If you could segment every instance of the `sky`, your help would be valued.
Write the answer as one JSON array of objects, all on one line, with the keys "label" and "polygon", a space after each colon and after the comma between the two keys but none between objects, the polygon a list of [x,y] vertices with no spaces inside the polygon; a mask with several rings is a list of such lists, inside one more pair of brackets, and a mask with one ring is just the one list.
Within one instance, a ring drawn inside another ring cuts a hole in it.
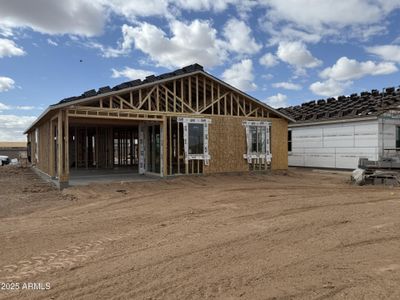
[{"label": "sky", "polygon": [[0,0],[0,141],[25,141],[23,132],[44,109],[64,98],[79,95],[88,90],[108,85],[113,86],[125,81],[164,73],[195,63],[203,65],[206,71],[276,108],[295,105],[308,101],[400,85],[400,0],[174,0],[125,1],[121,0]]}]

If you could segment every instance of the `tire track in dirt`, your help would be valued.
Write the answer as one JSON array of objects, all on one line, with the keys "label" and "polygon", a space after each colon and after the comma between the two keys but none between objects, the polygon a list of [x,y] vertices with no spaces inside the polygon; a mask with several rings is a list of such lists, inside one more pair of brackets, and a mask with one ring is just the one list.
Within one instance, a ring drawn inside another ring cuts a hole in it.
[{"label": "tire track in dirt", "polygon": [[101,238],[101,239],[78,245],[70,246],[66,248],[56,250],[52,252],[45,252],[37,256],[33,256],[29,259],[19,261],[13,264],[6,265],[0,268],[0,281],[11,282],[20,280],[28,277],[32,277],[41,273],[45,273],[67,268],[72,269],[76,267],[80,264],[93,257],[97,256],[100,252],[104,250],[107,244],[121,239],[127,236],[127,234],[121,235],[113,235]]}]

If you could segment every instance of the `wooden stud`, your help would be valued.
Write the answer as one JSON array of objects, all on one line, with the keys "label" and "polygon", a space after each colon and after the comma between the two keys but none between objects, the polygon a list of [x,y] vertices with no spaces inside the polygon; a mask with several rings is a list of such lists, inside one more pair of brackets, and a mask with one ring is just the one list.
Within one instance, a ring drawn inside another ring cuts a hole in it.
[{"label": "wooden stud", "polygon": [[206,77],[203,77],[203,108],[206,107]]},{"label": "wooden stud", "polygon": [[58,114],[57,134],[57,173],[59,181],[63,180],[63,167],[62,169],[63,163],[63,129],[62,131],[63,124],[62,115],[62,111],[60,110]]},{"label": "wooden stud", "polygon": [[212,80],[211,85],[211,99],[212,107],[211,105],[212,114],[214,114],[214,104],[213,106],[214,100],[214,83]]},{"label": "wooden stud", "polygon": [[165,91],[165,111],[168,112],[169,110],[168,104],[169,106],[168,99],[168,91],[167,87],[164,87]]},{"label": "wooden stud", "polygon": [[79,168],[78,167],[78,147],[77,149],[78,145],[78,136],[77,134],[78,130],[76,126],[75,128],[75,150],[74,148],[75,152],[75,169]]},{"label": "wooden stud", "polygon": [[161,145],[163,148],[163,176],[167,176],[168,175],[167,171],[168,171],[167,165],[168,166],[167,145],[167,137],[168,139],[167,130],[167,118],[168,117],[164,116],[162,124],[163,128],[163,145]]},{"label": "wooden stud", "polygon": [[159,89],[159,85],[157,85],[156,92],[156,110],[159,111],[160,111],[160,98]]},{"label": "wooden stud", "polygon": [[173,112],[176,112],[176,80],[174,80],[173,83]]},{"label": "wooden stud", "polygon": [[224,99],[224,115],[227,115],[227,94],[225,94]]},{"label": "wooden stud", "polygon": [[177,122],[177,160],[178,158],[177,164],[178,172],[176,173],[180,174],[181,173],[180,168],[180,153],[181,155],[180,150],[180,124],[181,123]]},{"label": "wooden stud", "polygon": [[233,115],[233,100],[232,91],[230,94],[230,113],[232,117]]},{"label": "wooden stud", "polygon": [[[184,100],[184,84],[183,79],[179,80],[181,81],[181,98],[183,102]],[[182,105],[181,105],[181,111],[183,114],[184,110],[184,106]]]},{"label": "wooden stud", "polygon": [[199,86],[198,77],[196,74],[196,112],[200,111],[199,110]]},{"label": "wooden stud", "polygon": [[63,113],[64,117],[64,161],[65,159],[64,166],[64,172],[65,180],[68,181],[69,175],[69,122],[68,111],[64,111]]},{"label": "wooden stud", "polygon": [[168,118],[169,124],[169,137],[168,141],[169,149],[169,174],[172,175],[173,168],[172,159],[173,155],[172,150],[173,149],[172,144],[173,143],[172,136],[172,118],[170,117]]},{"label": "wooden stud", "polygon": [[[220,98],[220,86],[218,83],[217,88],[217,96],[219,100]],[[220,114],[220,101],[218,101],[217,104],[217,110],[219,116]]]},{"label": "wooden stud", "polygon": [[52,177],[56,176],[55,175],[55,169],[54,162],[55,164],[54,151],[54,128],[53,121],[50,121],[50,135],[49,154],[49,175]]},{"label": "wooden stud", "polygon": [[193,108],[192,107],[192,97],[191,82],[191,78],[189,75],[188,80],[188,90],[189,96],[188,94],[189,103],[189,107]]}]

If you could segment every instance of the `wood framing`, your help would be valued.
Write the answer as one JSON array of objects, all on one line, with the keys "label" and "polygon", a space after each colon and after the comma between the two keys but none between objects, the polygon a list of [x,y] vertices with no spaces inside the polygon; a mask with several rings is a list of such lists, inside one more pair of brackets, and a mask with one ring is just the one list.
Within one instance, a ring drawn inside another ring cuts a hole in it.
[{"label": "wood framing", "polygon": [[[250,165],[243,157],[246,151],[245,129],[241,125],[243,121],[257,120],[268,121],[271,126],[271,141],[272,163],[268,168],[284,170],[287,166],[287,138],[285,134],[289,118],[261,102],[205,72],[198,68],[185,74],[178,72],[176,76],[169,76],[160,75],[157,80],[152,79],[133,86],[123,84],[104,93],[89,92],[87,96],[62,102],[49,108],[27,131],[32,150],[33,163],[45,173],[57,178],[60,183],[68,182],[70,175],[70,169],[91,168],[112,168],[116,165],[137,166],[136,171],[141,174],[148,172],[162,176],[181,174],[193,174],[246,171],[266,169],[267,165],[257,161]],[[183,126],[178,120],[183,118],[206,118],[210,121],[206,131],[207,145],[211,160],[198,159],[200,155],[189,155],[197,159],[188,159],[187,149],[188,145],[187,125]]]}]

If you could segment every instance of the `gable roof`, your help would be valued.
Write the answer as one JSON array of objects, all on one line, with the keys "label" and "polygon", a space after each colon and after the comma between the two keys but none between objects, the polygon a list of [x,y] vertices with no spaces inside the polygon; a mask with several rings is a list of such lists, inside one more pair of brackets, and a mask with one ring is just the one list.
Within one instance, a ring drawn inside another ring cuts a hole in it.
[{"label": "gable roof", "polygon": [[113,87],[105,86],[101,87],[96,91],[94,88],[83,93],[79,96],[75,96],[62,99],[57,103],[49,106],[34,122],[24,133],[26,134],[29,131],[46,115],[51,111],[60,108],[93,100],[97,98],[111,96],[123,92],[127,92],[133,89],[141,88],[168,81],[195,74],[202,74],[213,80],[218,82],[223,85],[252,100],[263,106],[279,116],[291,122],[295,122],[293,118],[290,116],[273,108],[257,99],[234,87],[212,75],[203,70],[203,66],[196,63],[171,72],[165,73],[157,76],[153,75],[148,76],[143,80],[138,79],[121,83]]},{"label": "gable roof", "polygon": [[367,117],[375,117],[395,107],[400,106],[400,88],[389,87],[380,92],[377,90],[366,91],[359,94],[352,94],[349,96],[340,96],[337,98],[319,99],[321,100],[307,102],[300,105],[283,108],[279,108],[278,110],[296,120],[296,124],[307,124],[319,122],[336,121],[366,118]]}]

